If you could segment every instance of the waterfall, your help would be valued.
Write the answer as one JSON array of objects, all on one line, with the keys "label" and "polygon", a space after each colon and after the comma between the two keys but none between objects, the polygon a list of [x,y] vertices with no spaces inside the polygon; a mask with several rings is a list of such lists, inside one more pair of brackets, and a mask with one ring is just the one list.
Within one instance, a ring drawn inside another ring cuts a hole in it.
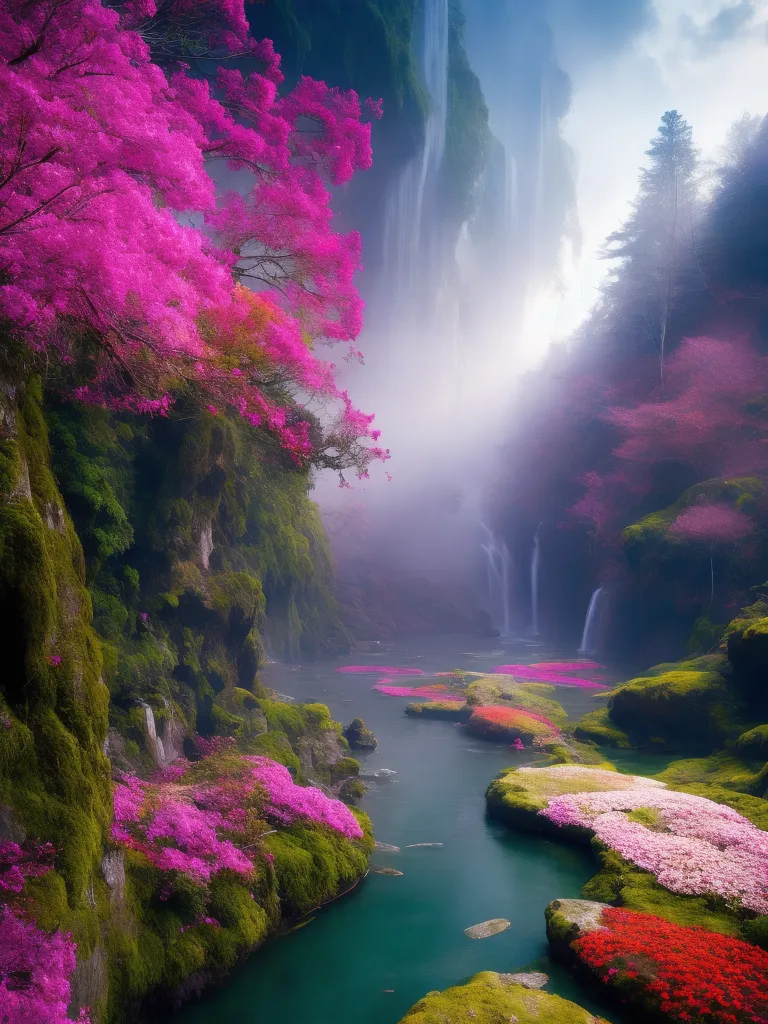
[{"label": "waterfall", "polygon": [[510,598],[510,556],[506,543],[500,542],[489,528],[485,524],[481,524],[487,538],[487,543],[480,545],[486,556],[486,563],[488,578],[489,595],[494,602],[498,601],[498,609],[501,613],[501,628],[503,636],[508,637],[512,633]]},{"label": "waterfall", "polygon": [[532,632],[534,637],[539,635],[539,581],[540,559],[540,534],[541,524],[535,531],[533,546],[531,566],[531,610]]},{"label": "waterfall", "polygon": [[598,587],[593,593],[590,600],[585,621],[582,637],[581,645],[579,649],[580,653],[590,654],[594,653],[596,646],[599,608],[600,600],[603,591],[603,587]]},{"label": "waterfall", "polygon": [[424,17],[417,47],[417,63],[422,83],[429,97],[430,107],[426,120],[424,142],[421,152],[410,161],[387,196],[384,223],[384,255],[388,276],[394,276],[397,284],[407,286],[412,283],[424,251],[425,199],[433,195],[445,148],[447,105],[449,0],[424,0]]}]

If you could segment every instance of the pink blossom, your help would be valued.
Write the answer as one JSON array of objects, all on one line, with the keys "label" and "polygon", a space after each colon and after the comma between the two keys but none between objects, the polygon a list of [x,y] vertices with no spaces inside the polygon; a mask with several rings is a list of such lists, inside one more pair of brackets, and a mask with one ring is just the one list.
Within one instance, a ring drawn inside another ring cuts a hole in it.
[{"label": "pink blossom", "polygon": [[[540,813],[559,825],[578,825],[590,829],[600,841],[639,867],[654,874],[661,885],[675,892],[690,894],[712,894],[735,901],[758,913],[768,913],[768,835],[732,809],[699,796],[676,792],[641,778],[627,777],[631,782],[622,788],[596,792],[579,792],[553,798]],[[656,831],[628,818],[629,812],[650,807],[658,812],[667,831]]]},{"label": "pink blossom", "polygon": [[670,532],[684,540],[702,541],[711,544],[733,544],[753,531],[755,527],[754,521],[744,513],[723,503],[695,505],[687,509],[676,518],[670,527]]},{"label": "pink blossom", "polygon": [[604,684],[591,679],[559,673],[550,669],[546,662],[539,665],[511,664],[498,666],[493,669],[494,673],[513,675],[520,679],[554,685],[573,686],[584,688],[601,689],[607,688]]}]

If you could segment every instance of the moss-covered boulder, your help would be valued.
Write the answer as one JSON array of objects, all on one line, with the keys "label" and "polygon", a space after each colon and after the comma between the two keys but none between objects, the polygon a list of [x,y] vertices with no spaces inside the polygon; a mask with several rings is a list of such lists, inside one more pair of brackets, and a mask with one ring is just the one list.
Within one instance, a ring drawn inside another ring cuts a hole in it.
[{"label": "moss-covered boulder", "polygon": [[718,669],[719,661],[702,658],[692,662],[682,662],[677,665],[662,666],[624,684],[613,691],[608,700],[608,720],[629,736],[634,743],[710,750],[724,742],[729,735],[738,734],[739,705]]},{"label": "moss-covered boulder", "polygon": [[622,749],[630,748],[632,744],[627,734],[616,725],[610,715],[608,708],[601,708],[584,715],[576,725],[573,731],[574,736],[578,739],[592,742],[602,746],[610,746]]},{"label": "moss-covered boulder", "polygon": [[355,718],[343,731],[343,735],[352,749],[364,751],[376,749],[378,742],[372,731],[366,727],[364,721],[359,718]]},{"label": "moss-covered boulder", "polygon": [[768,761],[768,723],[749,730],[741,734],[734,743],[734,749],[742,757],[762,761]]},{"label": "moss-covered boulder", "polygon": [[416,718],[430,718],[458,722],[467,722],[472,715],[472,708],[465,703],[461,703],[457,701],[425,701],[423,702],[410,702],[405,709],[405,715]]},{"label": "moss-covered boulder", "polygon": [[733,669],[733,685],[747,702],[748,707],[754,711],[768,710],[768,687],[764,684],[768,673],[768,602],[761,601],[744,609],[726,628],[723,639],[729,661]]},{"label": "moss-covered boulder", "polygon": [[465,984],[456,986],[441,992],[431,992],[413,1007],[402,1020],[404,1024],[462,1024],[469,1019],[481,1024],[501,1024],[501,1022],[514,1021],[518,1024],[601,1024],[601,1020],[578,1005],[554,995],[531,989],[508,980],[508,976],[491,972],[484,972],[476,975]]}]

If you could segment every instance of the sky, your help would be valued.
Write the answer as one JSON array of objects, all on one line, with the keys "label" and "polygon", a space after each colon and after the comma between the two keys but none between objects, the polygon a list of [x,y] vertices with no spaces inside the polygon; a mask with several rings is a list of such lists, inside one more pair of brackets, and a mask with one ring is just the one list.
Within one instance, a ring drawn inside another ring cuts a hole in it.
[{"label": "sky", "polygon": [[[606,25],[602,50],[595,32],[591,50],[578,36],[579,25],[566,16],[578,6],[571,0],[549,0],[560,13],[554,16],[557,57],[572,79],[572,108],[563,123],[563,134],[575,154],[577,173],[577,202],[583,240],[582,252],[576,261],[568,250],[563,252],[564,291],[542,292],[531,302],[524,331],[528,365],[537,363],[552,341],[567,339],[595,302],[601,280],[607,268],[597,253],[607,235],[616,229],[627,215],[647,147],[665,110],[676,109],[693,125],[695,143],[705,159],[716,158],[730,125],[744,113],[768,114],[768,0],[612,0],[612,11],[625,13],[624,23]],[[601,22],[599,9],[607,0],[592,0],[596,26]]]}]

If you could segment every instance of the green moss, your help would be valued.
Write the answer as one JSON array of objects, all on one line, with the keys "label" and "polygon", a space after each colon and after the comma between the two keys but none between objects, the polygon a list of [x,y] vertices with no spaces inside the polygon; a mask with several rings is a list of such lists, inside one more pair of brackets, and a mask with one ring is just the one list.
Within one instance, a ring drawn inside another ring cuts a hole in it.
[{"label": "green moss", "polygon": [[505,976],[490,972],[484,972],[474,976],[467,983],[439,992],[430,993],[413,1007],[403,1019],[403,1024],[462,1024],[470,1019],[482,1024],[499,1024],[511,1020],[523,1024],[602,1024],[591,1013],[573,1003],[554,995],[507,982]]},{"label": "green moss", "polygon": [[690,662],[683,662],[676,666],[660,666],[641,677],[633,679],[614,690],[608,700],[608,715],[610,722],[626,732],[635,743],[665,743],[679,746],[710,749],[729,735],[737,732],[739,707],[720,674],[707,668],[694,668]]},{"label": "green moss", "polygon": [[605,849],[595,842],[600,868],[600,872],[582,887],[582,896],[586,899],[604,902],[655,915],[684,926],[699,926],[722,934],[739,935],[742,924],[741,918],[726,907],[724,903],[702,897],[676,894],[665,889],[656,882],[654,876],[635,867],[614,851]]},{"label": "green moss", "polygon": [[[744,797],[743,803],[748,803],[746,794],[755,794],[750,799],[756,802],[760,794],[757,792],[760,780],[760,770],[752,764],[726,753],[717,753],[705,758],[685,759],[673,762],[666,770],[657,776],[661,780],[677,788],[692,791],[691,786],[696,785],[702,786],[707,790],[717,791],[720,796],[712,798],[733,805],[733,799],[743,799],[732,791],[740,791]],[[758,801],[757,807],[765,802]]]},{"label": "green moss", "polygon": [[356,815],[366,826],[366,839],[354,845],[332,830],[310,825],[295,825],[283,832],[268,837],[267,845],[274,858],[280,898],[283,911],[293,916],[301,916],[334,898],[339,892],[354,885],[367,869],[367,858],[372,850],[370,826],[366,817],[357,810]]},{"label": "green moss", "polygon": [[607,708],[602,708],[588,713],[581,718],[574,729],[574,736],[579,739],[591,741],[601,745],[610,746],[626,749],[632,746],[628,736],[612,722]]},{"label": "green moss", "polygon": [[683,548],[686,542],[669,532],[669,527],[682,512],[702,501],[727,503],[748,512],[764,494],[764,483],[756,476],[727,479],[717,479],[701,482],[686,490],[676,502],[664,509],[650,514],[624,530],[623,538],[627,547],[662,543],[671,548]]},{"label": "green moss", "polygon": [[413,702],[408,704],[405,709],[405,714],[411,717],[428,718],[433,718],[453,721],[466,722],[472,713],[469,705],[456,702],[425,701],[427,702]]},{"label": "green moss", "polygon": [[741,734],[735,742],[734,748],[742,757],[764,761],[768,761],[768,723],[751,729]]}]

